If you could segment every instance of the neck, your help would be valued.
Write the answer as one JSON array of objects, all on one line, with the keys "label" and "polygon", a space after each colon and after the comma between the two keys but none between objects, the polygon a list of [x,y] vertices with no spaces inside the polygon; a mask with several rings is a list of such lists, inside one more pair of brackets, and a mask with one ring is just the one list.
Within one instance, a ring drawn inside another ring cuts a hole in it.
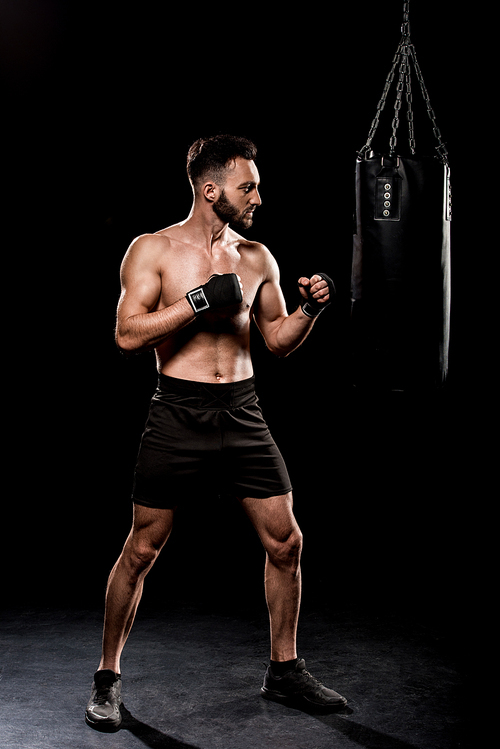
[{"label": "neck", "polygon": [[196,202],[194,202],[189,215],[180,225],[186,230],[197,244],[202,245],[211,254],[214,244],[225,240],[229,225],[220,220],[210,208],[204,209],[198,208]]}]

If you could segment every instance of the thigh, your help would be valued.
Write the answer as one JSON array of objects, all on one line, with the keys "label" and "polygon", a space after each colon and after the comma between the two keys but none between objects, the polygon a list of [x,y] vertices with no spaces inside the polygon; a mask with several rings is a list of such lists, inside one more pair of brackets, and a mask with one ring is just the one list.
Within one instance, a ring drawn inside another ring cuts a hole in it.
[{"label": "thigh", "polygon": [[217,411],[204,411],[163,400],[161,394],[153,398],[145,430],[142,437],[135,469],[132,497],[137,504],[154,508],[173,508],[184,498],[198,495],[210,484],[214,474],[213,467],[218,459],[220,443],[220,432],[217,421]]},{"label": "thigh", "polygon": [[300,536],[300,530],[293,512],[293,500],[292,491],[286,494],[263,499],[250,498],[240,499],[240,503],[256,530],[265,548],[274,543],[285,543],[292,535]]},{"label": "thigh", "polygon": [[264,419],[260,407],[255,403],[223,414],[224,444],[221,456],[223,469],[223,485],[228,494],[243,497],[266,499],[283,497],[293,490],[285,463]]},{"label": "thigh", "polygon": [[133,539],[135,544],[144,544],[158,551],[164,546],[172,530],[175,508],[164,509],[152,508],[144,506],[138,504],[134,504],[133,524],[131,533],[129,538]]}]

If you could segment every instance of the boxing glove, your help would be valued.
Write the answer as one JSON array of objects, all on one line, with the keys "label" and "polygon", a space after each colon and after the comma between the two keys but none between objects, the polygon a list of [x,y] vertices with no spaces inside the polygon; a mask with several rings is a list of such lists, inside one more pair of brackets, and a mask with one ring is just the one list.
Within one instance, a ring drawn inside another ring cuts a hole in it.
[{"label": "boxing glove", "polygon": [[196,315],[210,309],[225,307],[242,303],[242,293],[238,277],[233,273],[229,274],[222,274],[212,275],[207,283],[188,292],[186,297]]},{"label": "boxing glove", "polygon": [[323,273],[316,274],[317,275],[327,282],[329,295],[329,301],[325,303],[321,303],[312,296],[309,291],[309,287],[301,287],[305,288],[308,294],[308,298],[303,300],[301,307],[302,310],[308,317],[313,318],[317,317],[323,310],[331,304],[336,291],[333,281],[329,276]]}]

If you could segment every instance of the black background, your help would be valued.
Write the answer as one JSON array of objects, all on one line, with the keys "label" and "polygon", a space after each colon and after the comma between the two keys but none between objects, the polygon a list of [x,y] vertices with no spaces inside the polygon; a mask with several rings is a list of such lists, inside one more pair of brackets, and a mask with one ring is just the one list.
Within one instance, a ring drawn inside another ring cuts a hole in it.
[{"label": "black background", "polygon": [[[477,415],[484,363],[478,334],[480,311],[470,298],[480,288],[480,249],[471,246],[470,153],[478,146],[473,126],[478,91],[471,81],[471,48],[478,43],[471,20],[447,3],[411,3],[412,38],[451,162],[454,206],[452,229],[452,333],[449,383],[444,393],[421,396],[361,396],[351,390],[348,358],[354,161],[364,143],[400,36],[403,2],[289,5],[249,4],[188,5],[156,4],[119,5],[22,1],[2,6],[2,63],[5,100],[4,176],[7,195],[4,237],[10,262],[4,280],[5,298],[10,300],[4,327],[9,382],[4,412],[10,447],[5,454],[4,494],[8,600],[28,605],[101,605],[108,575],[131,523],[130,491],[133,466],[156,376],[153,354],[124,359],[115,349],[113,337],[121,258],[134,237],[185,219],[192,205],[185,169],[186,150],[198,136],[231,131],[256,141],[263,203],[247,236],[265,243],[277,259],[290,312],[297,302],[296,278],[323,270],[335,279],[338,295],[335,307],[324,314],[303,347],[284,361],[273,358],[256,332],[253,353],[261,406],[287,462],[295,489],[296,514],[304,532],[304,601],[312,606],[395,608],[406,615],[455,623],[463,618],[473,579],[466,551],[475,534],[462,498],[481,503]],[[238,506],[202,502],[180,511],[174,534],[148,581],[148,601],[203,600],[209,605],[262,606],[262,549]],[[417,152],[433,150],[429,121],[421,111],[416,113]],[[381,123],[381,149],[391,133]],[[414,81],[414,101],[421,99]]]}]

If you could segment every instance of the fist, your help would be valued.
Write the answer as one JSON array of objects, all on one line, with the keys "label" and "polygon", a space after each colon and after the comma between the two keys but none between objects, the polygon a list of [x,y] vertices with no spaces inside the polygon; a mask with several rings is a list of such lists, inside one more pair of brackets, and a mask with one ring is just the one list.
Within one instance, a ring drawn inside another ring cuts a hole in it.
[{"label": "fist", "polygon": [[320,304],[324,304],[330,301],[330,290],[329,285],[325,279],[320,275],[316,274],[309,279],[305,277],[301,277],[298,282],[299,286],[299,290],[303,298],[307,300],[313,299]]},{"label": "fist", "polygon": [[241,303],[243,298],[242,294],[243,290],[241,279],[237,274],[230,273],[228,274],[215,274],[210,277],[207,283],[197,288],[190,291],[186,296],[191,306],[196,314],[212,309],[226,307]]},{"label": "fist", "polygon": [[305,315],[312,318],[317,317],[326,307],[330,305],[335,293],[335,288],[332,280],[325,274],[314,274],[311,278],[301,277],[298,282],[300,293],[303,299],[301,308]]}]

